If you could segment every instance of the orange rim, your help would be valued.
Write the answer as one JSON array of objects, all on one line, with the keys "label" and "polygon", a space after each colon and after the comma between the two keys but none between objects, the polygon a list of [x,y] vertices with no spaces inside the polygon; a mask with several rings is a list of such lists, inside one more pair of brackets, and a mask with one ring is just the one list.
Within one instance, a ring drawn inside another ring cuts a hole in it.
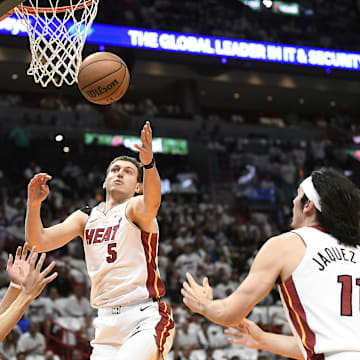
[{"label": "orange rim", "polygon": [[[86,3],[76,5],[59,7],[55,9],[56,14],[57,13],[62,13],[67,11],[68,10],[80,10],[86,7],[88,7],[93,3],[98,2],[98,0],[89,0],[85,2]],[[22,11],[26,10],[29,14],[35,15],[39,13],[51,13],[55,10],[52,8],[47,8],[43,7],[35,8],[27,6],[22,5],[18,5],[17,8]]]}]

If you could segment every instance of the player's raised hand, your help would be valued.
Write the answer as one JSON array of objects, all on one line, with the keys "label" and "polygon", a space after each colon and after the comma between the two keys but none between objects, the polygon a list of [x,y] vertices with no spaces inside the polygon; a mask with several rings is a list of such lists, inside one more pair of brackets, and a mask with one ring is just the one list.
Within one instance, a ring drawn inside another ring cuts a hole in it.
[{"label": "player's raised hand", "polygon": [[211,286],[210,287],[208,279],[209,278],[205,277],[203,279],[203,289],[205,292],[206,296],[209,300],[213,300],[213,290]]},{"label": "player's raised hand", "polygon": [[254,349],[261,349],[261,341],[265,333],[260,327],[250,320],[245,319],[234,329],[225,329],[225,334],[229,336],[228,341],[233,344],[238,344]]},{"label": "player's raised hand", "polygon": [[29,272],[24,280],[21,284],[24,294],[31,296],[34,300],[41,292],[46,285],[52,281],[57,277],[57,273],[55,272],[49,275],[51,271],[56,265],[55,261],[52,261],[42,272],[41,269],[43,266],[46,257],[45,253],[41,254],[39,261],[35,264],[38,257],[38,253],[32,252],[31,256],[29,256]]},{"label": "player's raised hand", "polygon": [[152,143],[152,131],[149,120],[148,122],[147,120],[141,132],[141,137],[142,145],[140,146],[136,144],[135,143],[135,147],[140,153],[140,160],[144,165],[150,164],[153,158]]},{"label": "player's raised hand", "polygon": [[49,188],[47,184],[47,181],[51,180],[53,178],[51,176],[45,173],[39,173],[34,176],[30,181],[28,185],[28,205],[35,205],[39,204],[46,199],[49,193]]},{"label": "player's raised hand", "polygon": [[30,269],[30,259],[36,248],[33,248],[29,254],[28,243],[24,243],[23,249],[20,245],[17,249],[15,257],[15,262],[12,254],[9,255],[6,271],[8,272],[10,279],[13,283],[20,285],[24,281],[28,274]]},{"label": "player's raised hand", "polygon": [[208,302],[213,300],[213,293],[211,288],[206,277],[203,280],[203,286],[199,285],[193,278],[190,273],[186,273],[186,280],[183,284],[183,289],[182,287],[181,293],[183,296],[183,301],[185,305],[195,312],[202,314],[205,307]]}]

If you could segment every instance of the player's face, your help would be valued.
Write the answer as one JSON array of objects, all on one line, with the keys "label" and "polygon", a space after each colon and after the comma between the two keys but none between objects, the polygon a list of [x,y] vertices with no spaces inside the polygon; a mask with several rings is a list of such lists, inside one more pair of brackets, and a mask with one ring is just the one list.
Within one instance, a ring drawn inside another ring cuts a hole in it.
[{"label": "player's face", "polygon": [[302,198],[304,194],[303,190],[301,186],[300,185],[297,191],[297,196],[294,198],[293,203],[293,215],[292,219],[291,226],[294,229],[298,228],[302,226],[303,218],[303,210],[301,204],[301,198]]},{"label": "player's face", "polygon": [[118,191],[122,193],[127,194],[130,196],[134,195],[134,193],[140,191],[140,185],[137,180],[138,174],[138,170],[136,166],[132,163],[128,161],[124,160],[118,160],[112,164],[107,175],[103,185],[104,189],[108,191]]}]

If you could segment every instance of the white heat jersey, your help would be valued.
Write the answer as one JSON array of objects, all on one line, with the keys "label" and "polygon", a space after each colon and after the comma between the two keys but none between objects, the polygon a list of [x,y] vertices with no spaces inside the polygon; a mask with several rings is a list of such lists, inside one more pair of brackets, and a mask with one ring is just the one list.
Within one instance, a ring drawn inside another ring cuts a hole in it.
[{"label": "white heat jersey", "polygon": [[157,254],[158,250],[158,234],[147,233],[143,231],[127,219],[125,213],[127,202],[116,206],[104,214],[103,210],[105,204],[101,203],[92,209],[85,227],[83,241],[88,272],[92,283],[90,300],[93,307],[99,308],[130,305],[139,303],[150,298],[158,298],[163,295],[165,289],[159,275]]},{"label": "white heat jersey", "polygon": [[324,359],[346,359],[356,360],[360,359],[360,343],[359,339],[360,331],[360,248],[344,246],[333,237],[318,227],[305,227],[293,231],[302,238],[307,248],[304,257],[289,279],[279,285],[282,300],[290,321],[294,334],[302,344],[305,359],[317,360]]}]

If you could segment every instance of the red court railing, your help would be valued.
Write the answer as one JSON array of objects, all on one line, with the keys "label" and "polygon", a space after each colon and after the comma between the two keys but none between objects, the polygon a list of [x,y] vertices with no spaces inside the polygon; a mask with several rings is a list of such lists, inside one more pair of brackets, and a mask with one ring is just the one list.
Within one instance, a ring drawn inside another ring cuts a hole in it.
[{"label": "red court railing", "polygon": [[51,349],[54,353],[67,360],[71,360],[73,351],[76,350],[81,351],[82,359],[85,360],[90,358],[91,350],[90,342],[88,338],[80,331],[76,331],[66,328],[62,326],[54,320],[48,318],[44,324],[44,332],[46,340],[47,349]]}]

